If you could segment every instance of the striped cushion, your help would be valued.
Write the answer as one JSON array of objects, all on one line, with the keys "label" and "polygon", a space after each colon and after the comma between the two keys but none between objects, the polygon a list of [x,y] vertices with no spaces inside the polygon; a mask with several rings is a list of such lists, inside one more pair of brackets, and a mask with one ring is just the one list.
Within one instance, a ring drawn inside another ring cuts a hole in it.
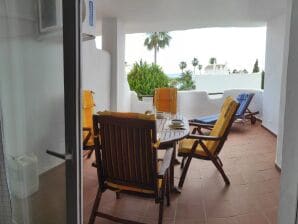
[{"label": "striped cushion", "polygon": [[219,114],[217,114],[213,115],[205,116],[193,119],[192,121],[204,124],[213,124],[217,121]]}]

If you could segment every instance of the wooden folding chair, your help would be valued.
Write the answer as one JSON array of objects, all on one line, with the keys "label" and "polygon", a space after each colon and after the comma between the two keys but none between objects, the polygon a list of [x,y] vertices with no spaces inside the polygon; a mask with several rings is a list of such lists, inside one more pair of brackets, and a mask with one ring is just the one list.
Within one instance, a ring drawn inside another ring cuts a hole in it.
[{"label": "wooden folding chair", "polygon": [[[201,131],[202,126],[198,123],[192,122],[189,124],[195,127],[193,131],[187,138],[179,142],[178,156],[182,156],[183,160],[181,166],[183,169],[180,179],[179,183],[179,187],[182,188],[184,183],[187,172],[192,158],[194,158],[212,161],[222,176],[226,184],[229,186],[230,182],[224,171],[222,162],[219,157],[219,154],[226,140],[233,122],[233,119],[238,108],[239,104],[234,101],[232,97],[228,97],[225,101],[222,107],[221,112],[217,121],[213,127],[209,135],[204,135]],[[185,165],[184,164],[184,160],[187,158]],[[207,127],[210,128],[210,126]]]},{"label": "wooden folding chair", "polygon": [[89,224],[93,224],[95,220],[96,216],[122,223],[138,223],[138,222],[127,220],[107,214],[98,211],[101,195],[108,189],[116,192],[116,195],[119,200],[121,192],[136,194],[142,196],[155,198],[155,203],[159,204],[159,223],[162,223],[163,215],[164,197],[166,196],[168,207],[170,203],[169,169],[171,164],[171,159],[173,155],[173,148],[166,149],[164,158],[158,167],[157,150],[159,145],[156,136],[156,124],[154,116],[134,113],[124,113],[104,112],[93,116],[95,140],[95,146],[96,164],[99,186],[97,194],[89,221]]}]

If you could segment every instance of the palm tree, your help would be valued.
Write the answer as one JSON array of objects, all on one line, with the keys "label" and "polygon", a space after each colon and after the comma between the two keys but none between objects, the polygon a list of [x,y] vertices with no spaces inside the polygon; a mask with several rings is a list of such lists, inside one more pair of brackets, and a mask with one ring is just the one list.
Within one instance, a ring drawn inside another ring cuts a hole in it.
[{"label": "palm tree", "polygon": [[195,69],[197,65],[198,67],[199,62],[197,58],[193,58],[192,62],[193,68],[194,66],[194,70],[193,74],[195,75]]},{"label": "palm tree", "polygon": [[202,74],[201,69],[202,71],[203,66],[204,65],[199,65],[200,75]]},{"label": "palm tree", "polygon": [[184,69],[187,67],[187,63],[185,61],[181,61],[183,62],[180,62],[179,67],[181,70],[183,74]]},{"label": "palm tree", "polygon": [[196,88],[196,86],[193,80],[192,79],[192,72],[189,70],[185,72],[178,78],[178,82],[180,83],[179,88],[179,90],[191,90]]},{"label": "palm tree", "polygon": [[147,37],[144,42],[144,46],[146,46],[148,50],[150,50],[154,49],[154,62],[156,65],[157,59],[157,51],[158,53],[159,49],[162,49],[169,45],[170,40],[172,39],[168,32],[150,32],[152,33],[147,33]]},{"label": "palm tree", "polygon": [[213,57],[209,59],[209,64],[214,65],[217,63],[217,59],[214,57]]}]

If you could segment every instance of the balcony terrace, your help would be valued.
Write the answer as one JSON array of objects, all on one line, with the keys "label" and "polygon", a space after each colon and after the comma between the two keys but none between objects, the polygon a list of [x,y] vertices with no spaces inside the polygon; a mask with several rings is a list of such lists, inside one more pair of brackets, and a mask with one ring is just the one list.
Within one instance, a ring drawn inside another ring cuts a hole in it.
[{"label": "balcony terrace", "polygon": [[[259,122],[252,126],[248,121],[246,124],[240,123],[235,123],[232,128],[230,135],[222,151],[221,156],[224,168],[231,181],[231,185],[227,187],[219,173],[210,161],[194,160],[192,161],[186,181],[181,194],[172,194],[171,207],[165,207],[164,223],[187,224],[197,223],[202,224],[247,224],[272,224],[277,223],[277,216],[279,197],[279,190],[280,172],[276,169],[275,164],[276,137],[263,128]],[[120,199],[117,200],[114,192],[110,191],[106,191],[103,196],[100,208],[103,211],[120,217],[147,223],[155,223],[158,216],[158,205],[153,203],[153,199],[145,199],[134,196],[122,194]],[[84,223],[87,223],[98,186],[97,179],[96,169],[90,166],[94,159],[84,160]],[[180,166],[175,166],[175,181],[178,182],[180,175]],[[95,223],[114,223],[110,221],[98,218]]]}]

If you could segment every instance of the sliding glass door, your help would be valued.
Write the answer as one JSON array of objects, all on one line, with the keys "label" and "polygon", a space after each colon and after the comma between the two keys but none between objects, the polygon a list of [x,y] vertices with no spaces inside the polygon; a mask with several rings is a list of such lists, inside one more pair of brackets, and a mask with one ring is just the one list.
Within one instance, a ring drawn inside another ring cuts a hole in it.
[{"label": "sliding glass door", "polygon": [[81,223],[81,180],[80,173],[81,169],[80,152],[80,41],[80,0],[0,0],[0,136],[0,224],[50,224]]}]

